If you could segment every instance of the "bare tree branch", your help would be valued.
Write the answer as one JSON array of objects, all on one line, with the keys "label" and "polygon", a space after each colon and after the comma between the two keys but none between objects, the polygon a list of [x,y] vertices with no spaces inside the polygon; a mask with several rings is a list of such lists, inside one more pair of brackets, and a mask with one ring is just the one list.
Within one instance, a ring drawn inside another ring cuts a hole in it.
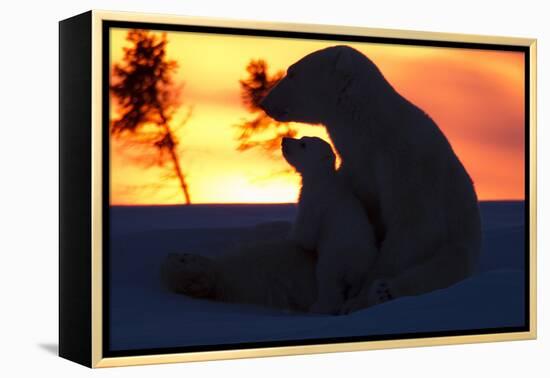
[{"label": "bare tree branch", "polygon": [[260,148],[269,153],[278,151],[283,137],[296,137],[297,131],[288,123],[278,122],[269,117],[259,106],[260,102],[269,92],[283,77],[284,73],[280,71],[271,76],[268,72],[268,65],[263,59],[251,60],[246,68],[248,74],[247,78],[239,81],[241,88],[241,98],[242,102],[249,112],[254,115],[254,119],[244,120],[236,126],[239,131],[236,139],[239,143],[237,151],[245,151],[254,148]]},{"label": "bare tree branch", "polygon": [[[183,83],[173,83],[172,75],[177,69],[177,62],[166,58],[166,47],[168,43],[165,32],[159,36],[148,31],[135,29],[128,32],[127,39],[132,45],[124,49],[124,56],[121,62],[113,65],[111,92],[116,103],[119,117],[111,121],[111,134],[118,139],[125,140],[129,146],[138,144],[150,147],[158,152],[155,161],[158,166],[169,166],[178,181],[183,193],[186,204],[190,204],[191,200],[187,181],[176,153],[179,142],[171,125],[172,119],[175,113],[180,107],[182,102],[181,95],[183,88]],[[152,166],[150,159],[144,153],[141,162],[146,168]],[[191,107],[178,127],[184,126],[191,116]]]}]

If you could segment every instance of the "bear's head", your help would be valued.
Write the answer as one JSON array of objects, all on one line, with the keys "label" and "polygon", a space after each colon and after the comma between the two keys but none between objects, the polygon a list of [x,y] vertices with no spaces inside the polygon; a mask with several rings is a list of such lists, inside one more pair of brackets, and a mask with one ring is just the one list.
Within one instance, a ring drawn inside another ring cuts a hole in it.
[{"label": "bear's head", "polygon": [[328,118],[345,97],[349,95],[349,91],[360,91],[367,90],[371,85],[363,85],[367,82],[378,83],[382,76],[377,67],[368,58],[358,51],[350,47],[341,45],[331,47],[316,51],[306,56],[290,66],[287,70],[286,76],[276,85],[260,103],[260,107],[271,117],[278,121],[285,122],[291,121],[315,124],[326,123]]},{"label": "bear's head", "polygon": [[182,254],[177,254],[171,253],[166,258],[161,267],[161,276],[166,286],[173,291],[197,298],[206,298],[215,299],[217,292],[217,287],[219,276],[218,266],[214,260],[203,256],[188,253]]},{"label": "bear's head", "polygon": [[283,155],[287,162],[295,168],[302,176],[306,175],[309,176],[321,174],[326,174],[335,171],[335,155],[330,145],[321,139],[316,137],[303,137],[299,139],[285,137],[282,141],[282,149]]}]

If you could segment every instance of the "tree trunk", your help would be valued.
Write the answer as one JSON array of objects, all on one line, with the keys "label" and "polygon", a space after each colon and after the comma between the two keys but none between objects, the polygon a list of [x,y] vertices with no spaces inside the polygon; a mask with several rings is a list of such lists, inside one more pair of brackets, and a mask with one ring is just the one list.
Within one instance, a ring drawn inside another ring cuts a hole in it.
[{"label": "tree trunk", "polygon": [[174,143],[174,139],[172,135],[172,132],[167,122],[167,119],[161,114],[162,119],[164,123],[162,125],[166,132],[169,137],[170,143],[168,147],[169,153],[174,165],[174,169],[178,178],[179,182],[185,198],[185,205],[191,205],[191,199],[188,186],[181,168],[175,149],[176,144]]},{"label": "tree trunk", "polygon": [[187,184],[176,154],[173,146],[169,149],[170,151],[170,155],[173,161],[175,170],[180,183],[181,188],[184,194],[186,205],[190,205],[191,204],[191,200],[189,192],[189,189]]}]

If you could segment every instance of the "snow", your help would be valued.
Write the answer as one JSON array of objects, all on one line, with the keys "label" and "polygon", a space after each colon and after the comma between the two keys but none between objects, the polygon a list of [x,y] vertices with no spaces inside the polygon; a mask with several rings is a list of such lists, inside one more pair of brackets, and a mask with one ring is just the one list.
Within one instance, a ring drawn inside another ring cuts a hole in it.
[{"label": "snow", "polygon": [[483,250],[477,274],[449,288],[419,296],[402,298],[345,316],[329,316],[292,313],[258,306],[230,304],[194,299],[167,291],[161,284],[159,274],[160,264],[167,254],[173,252],[190,252],[213,256],[223,252],[233,243],[255,237],[251,228],[261,223],[292,220],[295,213],[295,205],[212,205],[137,207],[112,207],[110,211],[110,348],[115,351],[160,348],[201,346],[269,341],[309,340],[356,336],[368,336],[498,328],[523,326],[525,321],[525,285],[524,202],[482,202],[480,206],[483,224]]}]

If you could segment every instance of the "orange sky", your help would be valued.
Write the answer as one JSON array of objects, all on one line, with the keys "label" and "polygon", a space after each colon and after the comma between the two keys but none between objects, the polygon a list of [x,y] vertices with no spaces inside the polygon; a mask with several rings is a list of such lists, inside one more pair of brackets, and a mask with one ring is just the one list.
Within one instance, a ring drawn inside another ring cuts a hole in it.
[{"label": "orange sky", "polygon": [[[193,116],[177,134],[179,139],[180,161],[189,183],[193,203],[239,203],[296,202],[299,186],[299,176],[286,171],[288,167],[280,153],[272,157],[261,150],[237,151],[236,130],[234,125],[251,116],[241,104],[239,80],[246,77],[245,67],[251,59],[263,58],[268,62],[272,73],[288,66],[310,52],[339,43],[328,41],[221,35],[181,32],[168,32],[167,58],[177,60],[179,67],[174,79],[185,81],[183,96],[186,105],[193,105]],[[403,95],[424,110],[438,123],[473,179],[480,200],[524,199],[524,53],[445,48],[355,43],[345,43],[361,51],[375,62],[392,85]],[[133,153],[121,141],[111,139],[111,204],[121,205],[140,204],[170,204],[183,203],[183,196],[176,180],[163,178],[165,171],[155,167],[145,169],[128,157]],[[125,45],[126,29],[111,29],[111,62],[121,61]],[[299,124],[299,136],[313,135],[328,139],[325,128]],[[175,115],[174,125],[186,114],[186,107]]]}]

